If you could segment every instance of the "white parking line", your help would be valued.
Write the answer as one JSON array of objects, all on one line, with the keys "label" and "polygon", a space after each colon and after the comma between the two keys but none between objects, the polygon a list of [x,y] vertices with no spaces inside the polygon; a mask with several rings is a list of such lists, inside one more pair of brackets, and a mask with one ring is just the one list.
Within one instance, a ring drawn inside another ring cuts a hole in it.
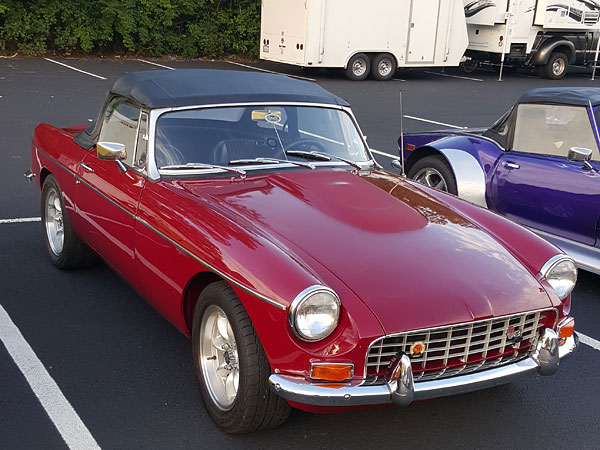
[{"label": "white parking line", "polygon": [[436,75],[441,76],[454,78],[466,80],[479,82],[483,82],[485,80],[481,79],[468,77],[452,75],[447,74],[439,72],[425,71],[424,72],[424,73]]},{"label": "white parking line", "polygon": [[41,217],[28,217],[30,218],[25,218],[5,219],[0,219],[0,224],[21,223],[33,222],[37,222],[41,221]]},{"label": "white parking line", "polygon": [[242,67],[248,68],[259,71],[276,74],[285,75],[294,78],[315,82],[317,80],[316,79],[305,77],[294,75],[278,72],[273,71],[252,66],[239,63],[232,61],[224,61],[224,62]]},{"label": "white parking line", "polygon": [[370,148],[370,151],[373,153],[383,156],[393,159],[399,159],[399,155],[394,155],[377,150]]},{"label": "white parking line", "polygon": [[68,68],[72,70],[80,72],[88,75],[94,77],[104,80],[108,79],[107,78],[88,72],[82,70],[54,60],[47,58],[43,58],[48,61]]},{"label": "white parking line", "polygon": [[578,335],[581,343],[585,344],[595,349],[600,351],[600,341],[599,341],[588,336],[578,332]]},{"label": "white parking line", "polygon": [[467,129],[467,127],[458,126],[445,123],[416,117],[407,115],[405,115],[402,117],[409,119],[428,123],[445,126],[450,128],[459,129]]},{"label": "white parking line", "polygon": [[8,352],[26,379],[35,394],[67,445],[72,450],[82,450],[101,449],[87,428],[63,394],[58,386],[46,370],[44,366],[3,307],[0,305],[0,339],[4,344]]},{"label": "white parking line", "polygon": [[177,69],[168,66],[153,62],[145,60],[139,59],[136,60],[147,64],[153,65],[167,69],[171,70],[175,70]]}]

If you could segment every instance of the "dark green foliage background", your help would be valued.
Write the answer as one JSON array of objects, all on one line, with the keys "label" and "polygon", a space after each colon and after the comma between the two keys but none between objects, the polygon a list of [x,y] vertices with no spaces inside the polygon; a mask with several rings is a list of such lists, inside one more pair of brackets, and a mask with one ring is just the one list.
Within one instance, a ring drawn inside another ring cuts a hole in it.
[{"label": "dark green foliage background", "polygon": [[227,54],[257,56],[260,27],[260,0],[23,0],[0,0],[0,52],[5,54],[17,52],[22,55],[32,55],[55,51],[62,53],[107,54],[126,54],[156,56],[177,55],[189,58],[204,56],[212,57]]}]

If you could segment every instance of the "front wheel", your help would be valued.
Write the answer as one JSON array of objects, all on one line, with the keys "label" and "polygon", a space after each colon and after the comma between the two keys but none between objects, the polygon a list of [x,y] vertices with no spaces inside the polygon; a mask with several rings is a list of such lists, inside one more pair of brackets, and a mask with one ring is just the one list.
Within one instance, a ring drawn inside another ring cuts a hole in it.
[{"label": "front wheel", "polygon": [[370,59],[366,54],[362,53],[358,53],[352,57],[349,61],[346,69],[345,70],[345,74],[348,79],[354,81],[361,81],[367,78],[370,72],[371,68]]},{"label": "front wheel", "polygon": [[206,410],[217,425],[228,433],[246,433],[274,427],[284,422],[287,418],[291,409],[287,402],[269,389],[267,381],[271,371],[268,361],[248,314],[232,288],[224,280],[210,284],[204,289],[199,297],[194,313],[192,336],[193,358],[203,400]]},{"label": "front wheel", "polygon": [[457,191],[456,180],[451,168],[443,156],[439,155],[433,155],[422,158],[413,165],[409,171],[408,177],[418,182],[427,186],[457,195]]}]

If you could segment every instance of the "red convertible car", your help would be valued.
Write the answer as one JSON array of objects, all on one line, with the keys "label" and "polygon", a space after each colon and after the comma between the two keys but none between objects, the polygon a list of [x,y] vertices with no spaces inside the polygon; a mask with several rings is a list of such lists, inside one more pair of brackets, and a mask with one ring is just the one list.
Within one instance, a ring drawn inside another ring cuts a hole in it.
[{"label": "red convertible car", "polygon": [[321,412],[392,403],[403,407],[414,401],[461,393],[502,384],[526,374],[551,374],[578,343],[569,309],[577,273],[573,261],[550,244],[500,216],[449,195],[383,171],[374,160],[347,102],[315,85],[276,75],[231,71],[181,70],[128,73],[117,81],[111,89],[96,121],[88,127],[58,128],[42,123],[35,129],[29,178],[39,183],[45,244],[53,265],[65,269],[90,264],[98,255],[182,332],[192,339],[193,358],[205,407],[214,421],[227,432],[247,432],[282,424],[292,407]]}]

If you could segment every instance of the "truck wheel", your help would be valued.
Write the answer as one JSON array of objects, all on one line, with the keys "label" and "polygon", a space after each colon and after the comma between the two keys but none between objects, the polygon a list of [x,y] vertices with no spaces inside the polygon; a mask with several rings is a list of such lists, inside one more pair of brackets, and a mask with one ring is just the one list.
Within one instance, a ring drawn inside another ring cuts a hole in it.
[{"label": "truck wheel", "polygon": [[52,175],[48,175],[45,179],[42,187],[41,206],[41,213],[42,231],[47,252],[53,265],[61,269],[67,269],[85,267],[93,264],[96,260],[95,254],[78,237],[72,229],[64,204],[61,191],[56,178]]},{"label": "truck wheel", "polygon": [[354,81],[361,81],[367,78],[370,72],[371,68],[370,59],[366,54],[362,53],[358,53],[351,58],[345,70],[345,74],[348,79]]},{"label": "truck wheel", "polygon": [[457,195],[457,191],[456,180],[451,168],[443,156],[439,155],[431,155],[417,161],[409,170],[408,177],[424,185]]},{"label": "truck wheel", "polygon": [[392,55],[385,53],[380,53],[373,58],[372,65],[371,77],[376,80],[381,81],[387,81],[394,77],[397,67],[396,60]]},{"label": "truck wheel", "polygon": [[271,368],[249,316],[233,289],[225,281],[218,281],[207,286],[199,296],[194,312],[192,335],[192,345],[194,365],[200,384],[200,389],[205,408],[215,423],[227,433],[246,433],[274,427],[284,422],[292,409],[285,400],[270,390],[268,384]]},{"label": "truck wheel", "polygon": [[543,76],[548,79],[557,80],[563,79],[567,73],[568,67],[568,58],[564,53],[556,52],[552,53],[547,63],[543,67]]}]

